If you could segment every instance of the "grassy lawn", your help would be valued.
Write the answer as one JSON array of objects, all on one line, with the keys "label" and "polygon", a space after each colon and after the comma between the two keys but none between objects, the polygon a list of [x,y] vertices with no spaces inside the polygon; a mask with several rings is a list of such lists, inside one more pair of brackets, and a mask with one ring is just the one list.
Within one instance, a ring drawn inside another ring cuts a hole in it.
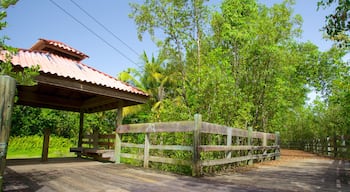
[{"label": "grassy lawn", "polygon": [[[9,141],[9,146],[7,155],[7,159],[30,158],[37,158],[41,157],[42,152],[43,138],[42,136],[33,135],[35,136],[15,137],[11,137]],[[69,152],[69,148],[76,146],[75,142],[70,139],[53,136],[50,137],[49,154],[48,154],[49,158],[62,157],[74,157],[75,153]]]},{"label": "grassy lawn", "polygon": [[[37,158],[41,157],[42,151],[38,149],[36,150],[9,150],[7,155],[7,159],[12,159],[29,158]],[[73,153],[69,152],[69,148],[67,149],[61,150],[63,149],[50,149],[49,147],[49,152],[48,156],[49,158],[62,157],[73,157],[77,156]]]}]

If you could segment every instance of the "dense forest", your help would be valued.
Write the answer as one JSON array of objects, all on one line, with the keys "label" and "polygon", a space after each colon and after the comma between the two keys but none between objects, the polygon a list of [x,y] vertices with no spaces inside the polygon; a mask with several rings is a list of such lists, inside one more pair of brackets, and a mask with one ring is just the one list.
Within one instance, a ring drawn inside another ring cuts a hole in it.
[{"label": "dense forest", "polygon": [[[348,117],[350,110],[349,67],[344,57],[348,52],[347,46],[335,46],[326,51],[320,51],[318,47],[310,42],[301,42],[303,18],[293,13],[293,1],[287,0],[282,3],[268,7],[253,0],[225,0],[215,8],[205,0],[189,1],[148,0],[141,4],[131,4],[132,11],[129,16],[135,21],[140,41],[147,33],[159,48],[158,55],[149,55],[145,53],[141,56],[143,64],[141,69],[129,69],[116,76],[121,80],[138,87],[151,95],[149,103],[124,109],[124,123],[132,123],[189,120],[197,113],[201,114],[204,121],[245,129],[251,126],[254,130],[269,132],[280,131],[283,143],[338,134],[349,134],[350,119]],[[53,135],[77,138],[79,118],[77,113],[20,106],[14,108],[11,136],[41,135],[43,128],[51,128]],[[85,120],[86,130],[98,129],[102,132],[112,132],[115,128],[116,111],[88,114]],[[311,101],[307,96],[317,94],[317,98]]]}]

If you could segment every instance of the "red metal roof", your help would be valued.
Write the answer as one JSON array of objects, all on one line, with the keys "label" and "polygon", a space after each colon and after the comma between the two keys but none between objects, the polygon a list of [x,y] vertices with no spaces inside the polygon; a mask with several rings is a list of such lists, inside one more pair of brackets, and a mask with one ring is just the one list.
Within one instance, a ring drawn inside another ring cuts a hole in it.
[{"label": "red metal roof", "polygon": [[[17,65],[23,68],[28,67],[39,65],[40,67],[40,72],[41,72],[67,78],[74,79],[78,81],[86,82],[115,89],[118,90],[141,95],[148,96],[148,94],[128,84],[118,80],[115,78],[97,70],[82,63],[78,61],[76,61],[63,57],[47,52],[39,51],[35,51],[20,49],[17,54],[13,55],[12,60],[13,65]],[[4,62],[6,52],[2,51],[0,55],[0,60]],[[61,45],[57,44],[57,46],[65,46]],[[64,49],[68,49],[66,46]]]}]

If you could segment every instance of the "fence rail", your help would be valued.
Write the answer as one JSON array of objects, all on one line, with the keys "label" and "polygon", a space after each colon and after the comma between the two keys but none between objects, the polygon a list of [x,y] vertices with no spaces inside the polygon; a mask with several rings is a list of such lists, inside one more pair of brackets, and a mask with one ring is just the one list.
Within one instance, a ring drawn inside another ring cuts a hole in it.
[{"label": "fence rail", "polygon": [[[116,163],[120,163],[120,157],[143,161],[143,166],[147,168],[150,162],[166,163],[171,164],[192,166],[192,176],[198,176],[202,174],[203,167],[235,163],[238,162],[245,162],[251,165],[254,161],[261,161],[265,160],[278,159],[280,155],[279,148],[279,133],[272,134],[252,131],[252,129],[245,130],[203,122],[200,115],[195,115],[195,121],[188,121],[168,123],[158,123],[119,125],[116,130],[115,157]],[[156,139],[152,139],[151,137],[164,133],[184,133],[186,138],[193,141],[189,143],[185,138],[182,143],[163,144]],[[191,158],[183,159],[166,156],[159,156],[165,153],[160,152],[156,153],[150,153],[151,150],[165,151],[167,150],[188,152],[192,153]],[[144,143],[132,143],[129,141],[122,141],[123,134],[134,134],[135,138],[139,134],[144,134]],[[139,153],[123,152],[121,149],[134,148],[144,151]],[[156,140],[159,144],[153,144]]]}]

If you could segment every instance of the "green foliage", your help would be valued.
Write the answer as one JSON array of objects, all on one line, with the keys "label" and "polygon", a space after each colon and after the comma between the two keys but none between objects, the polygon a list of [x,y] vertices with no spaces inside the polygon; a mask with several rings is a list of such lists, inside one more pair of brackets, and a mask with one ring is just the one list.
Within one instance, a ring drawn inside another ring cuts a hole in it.
[{"label": "green foliage", "polygon": [[[6,50],[5,54],[6,58],[4,61],[0,61],[0,75],[7,75],[12,77],[16,79],[17,83],[21,85],[35,85],[34,77],[38,75],[39,75],[39,66],[34,66],[29,68],[25,68],[22,70],[15,70],[12,64],[11,63],[11,59],[13,55],[17,54],[18,50],[12,47],[5,44],[5,40],[10,39],[6,36],[2,37],[0,37],[0,51]],[[0,30],[4,29],[7,25],[7,21],[3,21],[7,16],[6,10],[9,6],[14,5],[16,4],[18,0],[1,0],[0,9]]]},{"label": "green foliage", "polygon": [[19,1],[17,0],[2,0],[0,3],[1,8],[3,9],[7,9],[9,6],[14,5]]},{"label": "green foliage", "polygon": [[85,132],[93,133],[93,130],[97,130],[102,134],[113,133],[111,132],[115,131],[116,125],[116,110],[110,110],[112,111],[107,111],[90,114],[85,114],[85,120],[84,124],[85,128]]},{"label": "green foliage", "polygon": [[333,40],[338,43],[341,47],[349,47],[350,45],[349,33],[350,27],[350,2],[347,0],[320,0],[318,3],[318,9],[321,8],[328,8],[332,6],[333,8],[332,4],[335,7],[334,12],[326,16],[324,29],[331,40]]},{"label": "green foliage", "polygon": [[12,118],[11,136],[22,136],[37,135],[35,134],[41,135],[45,128],[49,128],[51,131],[51,133],[60,136],[67,137],[67,138],[76,136],[78,132],[78,124],[79,118],[78,114],[70,112],[66,112],[55,110],[35,108],[26,106],[15,106],[13,111]]},{"label": "green foliage", "polygon": [[[148,32],[160,49],[158,58],[150,60],[144,59],[144,68],[139,72],[133,72],[141,81],[134,84],[149,92],[152,97],[151,101],[145,109],[148,121],[162,121],[185,120],[190,119],[196,113],[202,114],[204,121],[212,122],[245,129],[250,126],[255,130],[269,132],[280,131],[285,142],[289,141],[300,141],[309,137],[316,137],[320,134],[334,130],[345,130],[348,108],[348,90],[347,84],[349,71],[347,65],[341,60],[347,51],[334,46],[327,52],[320,52],[317,46],[309,42],[301,42],[297,41],[301,34],[302,17],[293,13],[293,7],[294,1],[290,0],[268,7],[260,4],[255,0],[225,0],[220,5],[220,10],[211,11],[203,1],[197,1],[198,5],[190,2],[147,1],[143,4],[131,4],[132,11],[130,15],[134,20],[138,29],[139,38],[142,39],[143,33]],[[323,98],[318,102],[325,107],[307,106],[307,95],[313,90],[317,91]],[[332,1],[327,3],[319,6],[329,5]]]},{"label": "green foliage", "polygon": [[[161,50],[156,61],[152,59],[151,65],[147,65],[148,61],[145,59],[145,74],[141,75],[146,79],[151,76],[146,74],[157,74],[153,72],[158,72],[158,76],[152,76],[152,82],[155,82],[156,87],[154,97],[158,97],[158,100],[151,106],[156,117],[151,119],[162,120],[158,112],[163,107],[167,107],[162,104],[161,99],[170,98],[187,106],[191,104],[188,103],[188,89],[192,89],[188,72],[187,66],[194,67],[194,72],[199,72],[201,64],[201,55],[202,41],[206,36],[205,30],[208,26],[209,10],[205,3],[206,1],[201,0],[197,1],[158,1],[152,0],[146,2],[142,5],[135,3],[131,4],[132,12],[130,16],[136,23],[138,31],[138,36],[141,40],[143,33],[148,32]],[[192,62],[187,62],[186,57],[187,51],[194,51],[195,53]],[[158,31],[164,34],[159,38]],[[151,69],[162,69],[157,71]],[[191,111],[186,112],[191,114]]]},{"label": "green foliage", "polygon": [[[13,111],[12,118],[11,136],[23,136],[38,135],[42,135],[44,129],[49,128],[52,134],[58,136],[69,138],[78,138],[79,126],[79,113],[47,109],[36,108],[25,106],[15,106]],[[111,133],[115,131],[116,125],[116,110],[108,111],[90,114],[85,114],[84,123],[84,133],[91,133],[95,130],[97,130],[102,134],[107,133]]]}]

